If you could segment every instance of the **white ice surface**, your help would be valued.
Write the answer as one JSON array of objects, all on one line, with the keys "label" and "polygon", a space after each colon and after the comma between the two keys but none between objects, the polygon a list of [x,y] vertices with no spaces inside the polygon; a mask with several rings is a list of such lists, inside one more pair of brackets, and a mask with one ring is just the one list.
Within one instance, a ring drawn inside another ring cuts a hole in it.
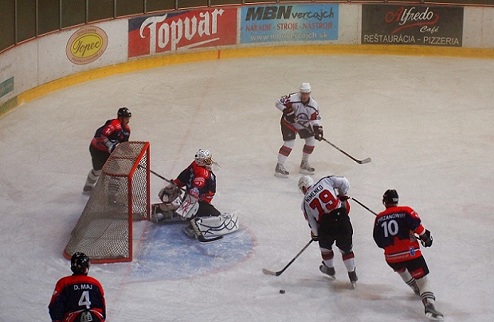
[{"label": "white ice surface", "polygon": [[[151,168],[169,178],[175,177],[190,162],[197,148],[209,148],[222,168],[216,171],[219,189],[213,203],[222,211],[238,211],[243,230],[253,236],[255,242],[247,258],[225,269],[176,280],[160,279],[137,281],[128,275],[134,265],[150,265],[146,262],[135,263],[92,265],[90,274],[100,280],[106,291],[109,321],[419,321],[425,320],[421,303],[395,273],[385,264],[382,253],[372,240],[373,215],[354,202],[351,213],[354,229],[354,247],[359,278],[357,289],[350,291],[341,258],[336,256],[337,281],[330,282],[319,271],[320,255],[316,244],[310,247],[279,277],[262,275],[261,268],[280,270],[310,239],[309,230],[299,209],[301,197],[296,185],[303,141],[297,139],[295,149],[285,165],[292,174],[287,180],[273,177],[277,152],[282,143],[279,127],[280,114],[273,104],[281,95],[296,91],[300,82],[309,81],[320,107],[326,138],[357,158],[372,157],[372,163],[358,165],[325,142],[318,143],[311,159],[317,177],[332,174],[345,175],[351,182],[350,194],[375,211],[381,211],[380,197],[387,188],[398,189],[402,203],[414,207],[434,236],[434,245],[423,252],[431,270],[429,279],[437,299],[437,308],[444,313],[447,321],[492,321],[494,314],[493,244],[494,240],[494,60],[385,56],[290,56],[225,60],[172,66],[105,78],[57,91],[18,108],[0,119],[0,204],[0,321],[49,321],[47,306],[56,280],[70,273],[69,262],[61,255],[88,198],[80,193],[91,165],[88,146],[95,130],[121,106],[128,106],[133,111],[131,140],[151,142]],[[141,236],[150,223],[138,223],[135,237],[141,246],[150,241]],[[163,182],[152,176],[152,196],[155,201]]]}]

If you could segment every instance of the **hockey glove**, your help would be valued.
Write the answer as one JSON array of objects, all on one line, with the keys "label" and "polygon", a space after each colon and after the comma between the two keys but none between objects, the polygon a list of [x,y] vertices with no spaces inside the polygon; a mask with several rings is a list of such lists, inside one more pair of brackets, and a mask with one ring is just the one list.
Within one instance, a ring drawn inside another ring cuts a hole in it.
[{"label": "hockey glove", "polygon": [[314,241],[318,241],[319,239],[317,235],[316,236],[312,230],[311,231],[311,239]]},{"label": "hockey glove", "polygon": [[188,194],[194,198],[199,199],[199,189],[195,187],[191,189],[190,189],[188,193]]},{"label": "hockey glove", "polygon": [[283,111],[284,118],[290,123],[295,123],[296,120],[295,113],[293,110],[294,109],[290,106],[288,107],[286,107]]},{"label": "hockey glove", "polygon": [[419,236],[422,244],[425,247],[431,247],[433,241],[433,237],[431,236],[430,231],[426,229],[424,233],[423,234]]},{"label": "hockey glove", "polygon": [[339,195],[338,198],[341,199],[339,200],[343,202],[349,199],[350,197],[346,195]]},{"label": "hockey glove", "polygon": [[319,125],[314,125],[313,127],[314,137],[319,141],[321,141],[323,138],[323,127]]},{"label": "hockey glove", "polygon": [[109,154],[110,153],[112,153],[115,149],[117,146],[119,142],[118,141],[114,141],[108,140],[105,143],[106,147],[107,146]]}]

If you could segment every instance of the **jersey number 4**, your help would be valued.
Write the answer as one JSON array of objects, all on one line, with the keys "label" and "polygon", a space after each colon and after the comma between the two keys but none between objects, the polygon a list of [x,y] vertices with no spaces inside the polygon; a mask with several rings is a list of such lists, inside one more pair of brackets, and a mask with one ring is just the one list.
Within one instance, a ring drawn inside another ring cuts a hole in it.
[{"label": "jersey number 4", "polygon": [[85,290],[87,291],[83,291],[79,300],[78,305],[81,306],[85,306],[87,310],[91,308],[91,303],[90,298],[89,291]]}]

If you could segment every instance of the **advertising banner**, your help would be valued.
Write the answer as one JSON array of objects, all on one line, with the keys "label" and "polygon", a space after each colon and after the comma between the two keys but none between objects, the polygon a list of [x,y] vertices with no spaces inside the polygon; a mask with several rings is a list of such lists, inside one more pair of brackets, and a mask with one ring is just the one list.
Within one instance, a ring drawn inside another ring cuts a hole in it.
[{"label": "advertising banner", "polygon": [[104,53],[108,45],[108,36],[104,30],[96,26],[84,26],[74,32],[67,42],[66,47],[66,54],[68,59],[73,63],[79,65],[89,64],[101,57]]},{"label": "advertising banner", "polygon": [[386,44],[438,46],[462,47],[463,20],[464,11],[463,7],[444,7],[422,6],[384,5],[362,5],[362,27],[361,44]]},{"label": "advertising banner", "polygon": [[0,83],[0,98],[13,91],[14,89],[14,77],[10,77],[10,78]]},{"label": "advertising banner", "polygon": [[292,5],[246,6],[241,8],[241,18],[240,43],[246,44],[253,43],[276,42],[309,41],[315,41],[338,40],[338,12],[339,6],[336,4],[324,4],[312,5],[294,4]]},{"label": "advertising banner", "polygon": [[189,10],[169,13],[161,15],[147,16],[143,16],[129,19],[128,42],[128,58],[155,54],[160,53],[199,48],[212,47],[236,44],[237,32],[237,8],[225,9],[217,9]]}]

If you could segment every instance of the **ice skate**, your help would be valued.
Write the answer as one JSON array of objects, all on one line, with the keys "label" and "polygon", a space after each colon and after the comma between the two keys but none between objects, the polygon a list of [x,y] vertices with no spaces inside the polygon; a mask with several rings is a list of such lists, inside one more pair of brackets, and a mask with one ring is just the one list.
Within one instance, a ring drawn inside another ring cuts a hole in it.
[{"label": "ice skate", "polygon": [[87,177],[83,190],[83,193],[88,194],[90,194],[95,186],[96,183],[99,177],[99,172],[102,172],[100,171],[96,171],[96,174],[94,170],[90,170]]},{"label": "ice skate", "polygon": [[287,178],[289,174],[289,172],[285,169],[283,164],[277,163],[275,169],[275,176],[280,177]]},{"label": "ice skate", "polygon": [[312,168],[308,162],[309,161],[302,161],[300,165],[300,172],[301,174],[312,175],[314,174],[315,170],[313,167]]},{"label": "ice skate", "polygon": [[193,228],[191,224],[189,223],[188,225],[183,228],[183,232],[190,238],[196,238],[196,235]]},{"label": "ice skate", "polygon": [[355,271],[349,272],[348,271],[348,275],[353,289],[354,288],[356,287],[356,283],[358,280],[357,274],[356,273],[356,269],[353,270]]},{"label": "ice skate", "polygon": [[335,279],[335,271],[334,267],[329,267],[324,264],[324,261],[319,267],[319,268],[322,273],[327,275],[333,279]]},{"label": "ice skate", "polygon": [[431,320],[443,320],[444,318],[443,314],[435,309],[434,304],[432,303],[427,303],[423,306],[425,306],[425,316]]}]

